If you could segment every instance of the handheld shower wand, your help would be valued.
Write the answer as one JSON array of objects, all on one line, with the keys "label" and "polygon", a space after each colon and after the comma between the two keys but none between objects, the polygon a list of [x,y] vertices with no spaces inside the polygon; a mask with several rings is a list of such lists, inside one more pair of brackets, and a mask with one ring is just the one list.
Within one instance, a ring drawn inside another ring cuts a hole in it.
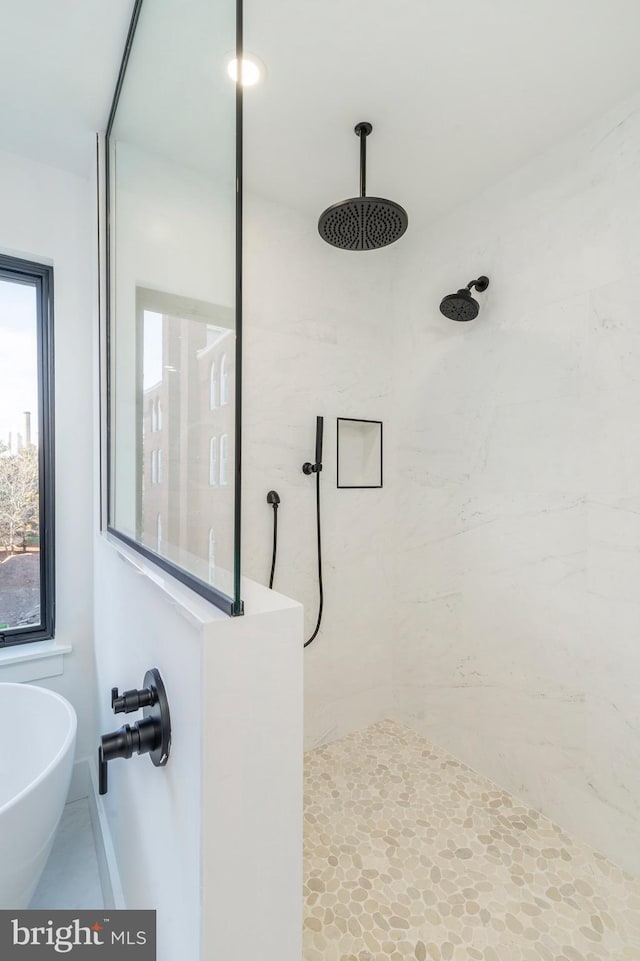
[{"label": "handheld shower wand", "polygon": [[315,461],[315,463],[305,462],[302,467],[303,472],[307,475],[314,473],[319,473],[322,469],[323,434],[323,416],[317,416],[316,421]]}]

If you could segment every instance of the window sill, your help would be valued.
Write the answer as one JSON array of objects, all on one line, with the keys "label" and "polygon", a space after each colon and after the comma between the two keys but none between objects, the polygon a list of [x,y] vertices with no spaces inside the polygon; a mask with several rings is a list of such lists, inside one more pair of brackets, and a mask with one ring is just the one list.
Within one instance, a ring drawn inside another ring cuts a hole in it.
[{"label": "window sill", "polygon": [[61,675],[64,669],[64,655],[71,653],[72,649],[70,645],[61,644],[53,640],[49,640],[14,645],[0,649],[0,682],[28,682]]}]

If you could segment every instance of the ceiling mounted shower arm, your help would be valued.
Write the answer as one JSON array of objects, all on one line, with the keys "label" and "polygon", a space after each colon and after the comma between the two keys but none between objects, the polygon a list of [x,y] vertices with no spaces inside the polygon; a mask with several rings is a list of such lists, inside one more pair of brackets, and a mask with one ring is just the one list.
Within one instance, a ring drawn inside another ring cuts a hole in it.
[{"label": "ceiling mounted shower arm", "polygon": [[323,240],[335,247],[353,251],[374,250],[388,245],[399,239],[407,229],[408,221],[407,213],[399,204],[383,198],[366,196],[366,139],[372,131],[372,124],[368,122],[359,122],[353,130],[360,139],[360,195],[334,204],[324,210],[318,221],[318,231]]},{"label": "ceiling mounted shower arm", "polygon": [[366,139],[372,131],[372,127],[371,123],[365,122],[360,122],[355,126],[354,131],[360,139],[360,197],[366,197]]}]

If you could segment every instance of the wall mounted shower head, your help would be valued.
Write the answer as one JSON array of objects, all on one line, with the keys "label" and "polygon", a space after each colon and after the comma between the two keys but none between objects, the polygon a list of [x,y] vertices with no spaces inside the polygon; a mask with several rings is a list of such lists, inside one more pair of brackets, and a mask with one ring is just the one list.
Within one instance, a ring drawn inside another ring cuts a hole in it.
[{"label": "wall mounted shower head", "polygon": [[481,276],[467,284],[466,288],[459,289],[456,293],[445,296],[440,304],[440,311],[446,318],[456,321],[469,321],[475,319],[479,312],[479,304],[470,294],[472,287],[481,292],[485,291],[489,284],[489,277]]},{"label": "wall mounted shower head", "polygon": [[367,250],[376,249],[393,243],[403,235],[408,225],[408,217],[406,211],[397,203],[382,198],[366,196],[366,139],[373,129],[369,122],[361,122],[353,129],[360,138],[360,196],[342,201],[327,208],[319,217],[318,228],[321,237],[329,244],[346,250]]}]

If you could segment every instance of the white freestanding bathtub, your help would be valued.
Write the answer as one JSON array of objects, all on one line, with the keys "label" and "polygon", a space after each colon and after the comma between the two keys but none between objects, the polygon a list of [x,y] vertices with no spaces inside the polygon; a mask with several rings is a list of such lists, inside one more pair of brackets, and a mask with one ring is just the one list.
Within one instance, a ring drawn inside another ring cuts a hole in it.
[{"label": "white freestanding bathtub", "polygon": [[14,909],[28,907],[50,852],[68,792],[74,758],[77,720],[73,707],[61,696],[44,688],[19,683],[0,683],[0,909]]}]

